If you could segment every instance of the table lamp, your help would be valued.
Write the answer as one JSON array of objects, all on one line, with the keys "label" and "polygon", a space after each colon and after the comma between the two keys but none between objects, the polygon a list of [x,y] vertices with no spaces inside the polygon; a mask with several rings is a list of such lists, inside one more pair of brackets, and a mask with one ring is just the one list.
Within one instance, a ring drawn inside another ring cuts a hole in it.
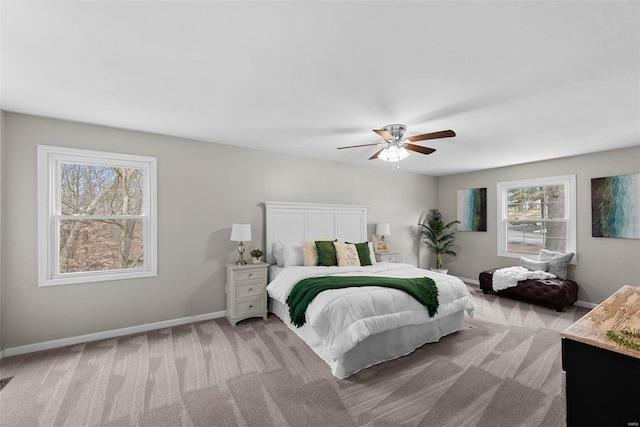
[{"label": "table lamp", "polygon": [[390,227],[389,223],[379,223],[377,224],[376,225],[376,235],[380,235],[381,237],[381,241],[385,241],[385,235],[390,235]]},{"label": "table lamp", "polygon": [[251,241],[251,224],[233,224],[231,234],[230,240],[233,241],[239,242],[238,249],[239,255],[239,259],[236,263],[236,265],[245,265],[246,261],[244,260],[243,255],[245,251],[244,241]]}]

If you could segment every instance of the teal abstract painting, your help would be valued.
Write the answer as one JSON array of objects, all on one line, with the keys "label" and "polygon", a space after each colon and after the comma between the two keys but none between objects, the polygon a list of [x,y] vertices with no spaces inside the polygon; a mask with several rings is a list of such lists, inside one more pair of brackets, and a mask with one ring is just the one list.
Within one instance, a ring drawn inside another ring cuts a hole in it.
[{"label": "teal abstract painting", "polygon": [[457,190],[457,219],[460,223],[457,228],[458,231],[487,231],[487,211],[486,188],[476,188],[478,189]]},{"label": "teal abstract painting", "polygon": [[591,179],[592,225],[592,237],[598,237],[640,239],[640,174],[632,174],[598,178]]}]

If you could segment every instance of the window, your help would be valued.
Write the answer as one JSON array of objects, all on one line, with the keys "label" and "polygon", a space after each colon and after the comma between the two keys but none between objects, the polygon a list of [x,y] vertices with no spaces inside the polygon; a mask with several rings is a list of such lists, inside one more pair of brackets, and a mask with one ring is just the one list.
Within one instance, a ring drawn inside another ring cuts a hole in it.
[{"label": "window", "polygon": [[526,254],[538,254],[541,248],[554,251],[567,252],[576,252],[576,184],[575,175],[497,183],[498,207],[498,256],[513,257],[519,257]]},{"label": "window", "polygon": [[38,244],[39,286],[45,286],[157,276],[156,182],[156,158],[150,157],[46,146],[40,145],[38,149]]}]

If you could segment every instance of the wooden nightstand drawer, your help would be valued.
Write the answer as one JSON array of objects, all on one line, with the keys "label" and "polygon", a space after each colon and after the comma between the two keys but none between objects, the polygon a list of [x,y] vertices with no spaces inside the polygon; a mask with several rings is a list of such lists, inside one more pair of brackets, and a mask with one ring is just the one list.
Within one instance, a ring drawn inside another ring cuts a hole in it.
[{"label": "wooden nightstand drawer", "polygon": [[236,287],[236,298],[242,298],[254,296],[263,296],[265,292],[265,288],[262,282],[256,282],[254,283],[250,283],[238,284]]},{"label": "wooden nightstand drawer", "polygon": [[234,276],[234,281],[238,282],[242,281],[253,280],[260,280],[264,278],[266,273],[266,269],[252,269],[247,271],[235,271]]},{"label": "wooden nightstand drawer", "polygon": [[240,301],[236,301],[236,316],[243,316],[253,314],[259,314],[261,315],[264,310],[264,298],[259,298],[250,300]]},{"label": "wooden nightstand drawer", "polygon": [[385,253],[375,253],[376,261],[381,262],[400,262],[399,257],[399,253],[397,252],[389,252]]}]

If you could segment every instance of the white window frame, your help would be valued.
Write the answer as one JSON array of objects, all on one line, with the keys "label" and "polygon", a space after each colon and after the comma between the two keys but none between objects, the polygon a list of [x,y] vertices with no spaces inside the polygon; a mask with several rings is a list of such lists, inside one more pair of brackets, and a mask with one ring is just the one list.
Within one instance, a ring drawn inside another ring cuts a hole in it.
[{"label": "white window frame", "polygon": [[[42,145],[38,145],[38,283],[39,287],[137,278],[157,276],[157,159],[153,157],[60,147]],[[143,169],[144,176],[143,211],[140,215],[132,216],[133,219],[143,219],[144,254],[142,267],[99,271],[60,273],[59,261],[60,251],[60,241],[59,222],[66,217],[61,214],[61,163],[69,163]]]},{"label": "white window frame", "polygon": [[[560,220],[566,221],[566,252],[572,252],[576,254],[571,263],[576,265],[577,261],[577,241],[576,200],[577,196],[576,191],[576,175],[564,175],[560,176],[541,178],[520,180],[497,183],[497,255],[503,257],[517,258],[524,257],[532,258],[532,254],[508,251],[507,240],[507,226],[509,221],[508,212],[508,192],[509,188],[525,187],[564,186],[565,196],[565,218]],[[558,221],[557,217],[554,221]]]}]

